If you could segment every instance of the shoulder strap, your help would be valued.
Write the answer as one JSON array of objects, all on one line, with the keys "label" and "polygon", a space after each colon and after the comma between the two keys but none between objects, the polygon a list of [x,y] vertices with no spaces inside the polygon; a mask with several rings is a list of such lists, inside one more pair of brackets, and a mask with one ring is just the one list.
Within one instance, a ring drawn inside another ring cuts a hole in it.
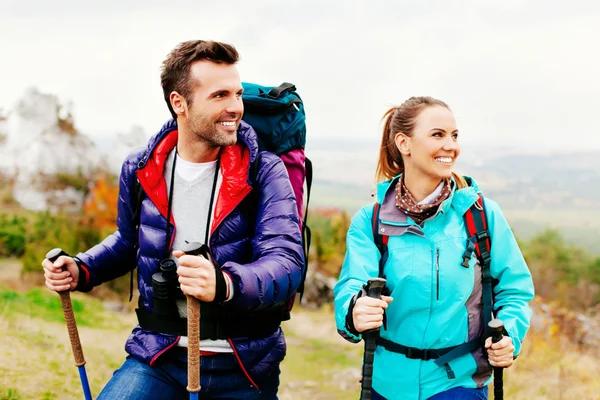
[{"label": "shoulder strap", "polygon": [[484,205],[483,196],[479,193],[479,198],[469,209],[465,214],[464,218],[468,236],[467,250],[463,256],[463,266],[468,268],[468,262],[474,250],[482,268],[482,292],[484,311],[483,317],[485,336],[486,337],[490,334],[488,324],[492,320],[493,306],[493,301],[492,280],[490,268],[491,260],[491,237],[488,228],[487,220]]},{"label": "shoulder strap", "polygon": [[306,173],[305,177],[307,190],[307,199],[303,217],[302,232],[302,238],[305,261],[304,270],[301,284],[298,290],[300,294],[300,301],[302,298],[305,286],[305,282],[308,268],[308,259],[312,236],[311,228],[307,224],[307,220],[313,176],[313,171],[311,159],[305,158],[305,165]]},{"label": "shoulder strap", "polygon": [[380,252],[381,256],[379,263],[379,277],[384,277],[384,267],[387,261],[388,257],[388,245],[389,235],[381,235],[378,228],[379,224],[381,204],[376,202],[373,214],[372,226],[374,241]]},{"label": "shoulder strap", "polygon": [[487,220],[484,205],[483,197],[479,194],[479,198],[469,209],[464,215],[464,219],[468,237],[467,248],[463,256],[463,260],[462,267],[469,268],[468,262],[474,252],[475,252],[481,266],[482,272],[482,288],[484,336],[483,336],[464,343],[436,360],[435,361],[436,365],[445,367],[449,377],[454,379],[454,375],[448,363],[459,356],[463,355],[483,346],[483,340],[491,334],[488,325],[492,318],[493,306],[493,298],[492,281],[490,269],[491,259],[490,253],[491,249],[491,236],[488,230]]}]

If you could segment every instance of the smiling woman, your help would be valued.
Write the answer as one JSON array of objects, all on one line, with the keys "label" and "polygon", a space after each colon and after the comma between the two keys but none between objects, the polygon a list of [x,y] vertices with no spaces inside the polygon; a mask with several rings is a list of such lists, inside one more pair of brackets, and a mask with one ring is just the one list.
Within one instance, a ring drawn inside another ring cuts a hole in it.
[{"label": "smiling woman", "polygon": [[[530,274],[513,235],[496,203],[482,196],[474,180],[454,173],[452,169],[460,151],[457,126],[452,112],[446,103],[430,97],[412,97],[401,105],[386,111],[378,166],[376,204],[367,205],[354,216],[347,235],[346,255],[334,293],[337,329],[342,336],[352,342],[359,342],[367,331],[381,328],[380,337],[374,342],[366,335],[365,364],[372,363],[372,380],[363,376],[363,393],[372,391],[372,399],[487,399],[487,385],[491,379],[492,367],[509,367],[520,350],[531,316],[528,303],[533,297],[533,285]],[[504,325],[507,335],[492,345],[487,326],[493,313]],[[370,283],[373,278],[385,278],[384,295],[379,298],[370,297]]]}]

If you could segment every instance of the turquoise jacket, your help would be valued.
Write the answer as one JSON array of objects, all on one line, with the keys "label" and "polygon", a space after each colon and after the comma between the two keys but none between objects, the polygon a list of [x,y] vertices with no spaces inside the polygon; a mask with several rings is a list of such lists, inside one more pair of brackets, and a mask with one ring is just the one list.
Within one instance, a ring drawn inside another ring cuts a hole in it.
[{"label": "turquoise jacket", "polygon": [[[393,301],[386,311],[387,329],[381,328],[381,337],[409,347],[432,349],[455,346],[481,336],[482,328],[482,302],[481,269],[475,253],[469,262],[469,269],[461,265],[468,237],[463,216],[478,198],[478,188],[474,182],[470,187],[452,191],[450,197],[441,204],[436,214],[425,222],[422,228],[394,205],[394,190],[398,178],[378,184],[377,200],[381,205],[379,231],[389,236],[388,248],[389,257],[383,269]],[[433,360],[427,361],[411,359],[378,346],[375,353],[373,380],[373,389],[388,399],[425,399],[455,387],[479,388],[490,383],[491,369],[482,348],[454,359],[449,364],[456,377],[450,380],[444,367],[438,367]],[[519,354],[522,342],[529,327],[531,312],[527,303],[535,297],[532,278],[513,234],[498,205],[486,198],[484,202],[492,241],[491,250],[491,276],[499,281],[494,288],[494,308],[496,317],[502,320],[515,348],[515,356]],[[374,203],[361,209],[353,218],[347,236],[347,250],[338,282],[334,288],[336,321],[338,332],[353,343],[362,339],[348,330],[346,319],[350,302],[369,278],[378,277],[380,253],[374,242],[372,227]]]}]

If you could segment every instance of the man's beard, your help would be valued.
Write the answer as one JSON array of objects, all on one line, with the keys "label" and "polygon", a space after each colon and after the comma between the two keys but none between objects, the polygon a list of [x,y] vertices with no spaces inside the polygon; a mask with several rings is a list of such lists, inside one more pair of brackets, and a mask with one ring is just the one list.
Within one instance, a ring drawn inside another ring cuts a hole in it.
[{"label": "man's beard", "polygon": [[235,144],[237,141],[237,134],[225,133],[218,130],[216,121],[201,116],[197,116],[190,119],[189,126],[191,133],[200,140],[206,142],[209,146],[214,147],[229,146]]}]

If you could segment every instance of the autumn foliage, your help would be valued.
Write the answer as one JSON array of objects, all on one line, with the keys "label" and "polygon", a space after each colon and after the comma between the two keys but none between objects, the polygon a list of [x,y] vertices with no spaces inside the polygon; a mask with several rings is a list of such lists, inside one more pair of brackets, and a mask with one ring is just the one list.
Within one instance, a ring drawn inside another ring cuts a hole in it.
[{"label": "autumn foliage", "polygon": [[100,177],[94,184],[89,193],[83,206],[84,218],[85,223],[103,232],[112,231],[116,229],[117,206],[118,192],[118,186],[108,177]]}]

